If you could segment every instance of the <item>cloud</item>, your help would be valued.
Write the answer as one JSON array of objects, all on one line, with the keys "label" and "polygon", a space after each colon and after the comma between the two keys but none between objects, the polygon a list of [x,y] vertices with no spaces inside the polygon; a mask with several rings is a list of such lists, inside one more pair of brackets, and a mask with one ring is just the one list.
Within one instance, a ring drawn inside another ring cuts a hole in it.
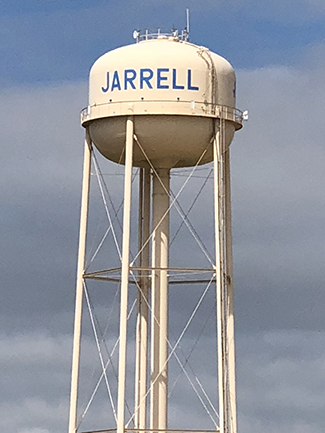
[{"label": "cloud", "polygon": [[48,430],[37,428],[34,428],[30,429],[24,429],[19,431],[19,433],[50,433],[50,431]]},{"label": "cloud", "polygon": [[[38,433],[45,433],[50,432],[56,433],[60,431],[60,428],[56,428],[56,425],[60,424],[62,429],[66,426],[66,422],[62,422],[61,419],[66,417],[66,407],[67,401],[57,404],[48,404],[41,399],[27,399],[21,404],[2,405],[0,408],[1,418],[1,425],[3,429],[14,429],[13,431],[19,432]],[[49,425],[49,429],[42,427],[45,425]]]},{"label": "cloud", "polygon": [[238,398],[238,405],[240,409],[239,424],[244,431],[258,432],[262,424],[265,432],[283,431],[289,430],[300,432],[303,425],[309,431],[321,431],[324,420],[321,404],[323,400],[323,365],[324,351],[320,350],[319,343],[325,338],[323,333],[291,331],[293,332],[274,332],[261,334],[257,333],[249,337],[239,338],[237,348]]},{"label": "cloud", "polygon": [[1,189],[0,198],[2,205],[1,217],[3,232],[1,249],[3,282],[4,290],[0,315],[8,320],[24,321],[24,326],[36,326],[34,312],[38,315],[59,309],[65,310],[66,299],[73,301],[73,293],[66,290],[69,278],[72,286],[74,279],[75,253],[77,243],[80,184],[83,147],[83,133],[79,123],[79,112],[86,100],[86,85],[82,84],[67,84],[60,87],[26,88],[20,87],[3,92],[1,100],[3,115],[0,121],[3,133],[1,167]]},{"label": "cloud", "polygon": [[[322,144],[324,135],[322,101],[324,92],[318,69],[312,72],[283,68],[267,68],[252,72],[239,72],[238,77],[240,93],[238,105],[250,109],[250,119],[243,130],[238,133],[232,146],[233,210],[235,273],[238,290],[238,303],[248,309],[268,304],[273,313],[272,325],[268,321],[268,326],[278,327],[281,319],[282,326],[301,327],[324,327],[318,306],[322,297],[322,260],[324,249],[321,235],[325,203],[319,192],[324,186],[322,172],[325,156]],[[291,325],[284,314],[285,309],[291,312]],[[277,308],[274,303],[274,296],[281,301]],[[254,321],[251,326],[263,325]],[[244,318],[250,322],[249,313]]]},{"label": "cloud", "polygon": [[[288,430],[300,433],[303,425],[307,431],[321,432],[324,419],[322,404],[324,400],[324,352],[322,343],[325,337],[324,333],[295,331],[257,332],[249,334],[239,334],[237,341],[237,373],[239,424],[240,431],[258,433],[262,425],[267,433],[284,432]],[[67,427],[71,341],[71,336],[62,336],[52,337],[43,333],[30,333],[11,337],[1,336],[0,341],[1,350],[10,344],[12,355],[7,350],[0,360],[1,368],[5,373],[1,379],[1,387],[4,391],[0,403],[1,428],[19,432],[44,432],[58,433]],[[170,422],[172,427],[184,428],[188,425],[202,427],[209,419],[204,411],[200,412],[200,406],[186,380],[181,380],[180,387],[174,396],[170,414]],[[81,431],[97,428],[108,428],[112,426],[108,416],[109,408],[105,393],[101,392],[99,397],[92,405],[81,427]],[[89,353],[93,351],[93,341],[85,338],[83,354],[84,360],[82,378],[86,380],[86,396],[95,384],[96,375],[87,374],[98,361]],[[194,370],[209,396],[215,401],[217,387],[216,374],[206,370],[206,363],[202,363]],[[10,394],[16,393],[14,400],[8,399],[7,392],[10,388]],[[82,403],[80,409],[87,403],[82,393]],[[209,343],[212,352],[213,343],[207,339],[205,344]],[[28,381],[24,380],[23,376],[28,377]],[[210,354],[206,351],[205,358]]]}]

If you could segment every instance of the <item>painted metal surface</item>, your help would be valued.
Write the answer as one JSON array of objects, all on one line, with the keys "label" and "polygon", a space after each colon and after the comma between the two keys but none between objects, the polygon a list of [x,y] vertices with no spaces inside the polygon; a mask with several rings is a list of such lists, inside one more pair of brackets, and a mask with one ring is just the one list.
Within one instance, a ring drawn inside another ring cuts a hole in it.
[{"label": "painted metal surface", "polygon": [[[156,39],[118,48],[105,54],[96,61],[90,71],[89,86],[89,106],[91,107],[111,102],[117,102],[138,101],[143,102],[159,100],[171,102],[170,107],[166,106],[166,110],[174,110],[174,102],[181,101],[195,101],[202,104],[213,104],[235,107],[235,96],[236,82],[234,70],[227,60],[203,47],[185,42],[172,39]],[[216,77],[215,86],[211,85],[210,77],[214,73]],[[206,114],[209,114],[208,105]],[[128,110],[127,104],[124,109]]]},{"label": "painted metal surface", "polygon": [[[146,154],[155,166],[166,168],[179,167],[195,165],[204,151],[208,149],[200,164],[214,160],[211,139],[213,135],[214,118],[226,118],[226,143],[229,145],[236,130],[242,127],[242,113],[235,108],[236,78],[232,66],[223,58],[203,47],[168,37],[160,39],[149,40],[116,49],[105,54],[97,60],[90,71],[89,86],[89,105],[82,113],[82,125],[88,128],[92,140],[101,153],[107,158],[119,163],[124,163],[125,131],[125,120],[128,115],[134,115],[134,128]],[[135,147],[133,165],[146,167],[146,159],[142,152]]]},{"label": "painted metal surface", "polygon": [[120,318],[119,343],[119,359],[118,382],[117,422],[117,433],[124,433],[125,423],[125,399],[126,377],[127,338],[128,293],[129,268],[130,252],[130,235],[131,213],[131,198],[132,176],[133,133],[134,131],[133,119],[131,115],[127,120],[126,137],[126,160],[125,169],[124,192],[123,225],[123,241],[122,258],[121,281]]},{"label": "painted metal surface", "polygon": [[74,330],[72,366],[70,400],[69,423],[69,433],[75,433],[77,430],[77,411],[78,389],[80,362],[81,330],[83,303],[84,281],[83,277],[85,265],[86,244],[87,222],[88,218],[89,198],[90,176],[91,160],[92,146],[88,134],[86,134],[84,149],[84,162],[83,171],[82,192],[80,222],[78,260],[76,288]]}]

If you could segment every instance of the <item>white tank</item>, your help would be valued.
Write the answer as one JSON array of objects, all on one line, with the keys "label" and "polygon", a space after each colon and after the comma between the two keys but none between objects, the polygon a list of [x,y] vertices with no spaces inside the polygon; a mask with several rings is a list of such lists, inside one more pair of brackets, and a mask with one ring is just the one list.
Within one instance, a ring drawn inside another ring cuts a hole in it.
[{"label": "white tank", "polygon": [[208,149],[199,164],[203,164],[213,160],[211,140],[214,135],[214,131],[216,119],[225,118],[226,126],[226,144],[229,145],[236,130],[242,127],[242,113],[235,109],[235,98],[236,80],[233,68],[225,59],[203,47],[200,47],[172,36],[161,35],[156,38],[142,41],[135,44],[118,48],[103,55],[94,64],[90,72],[89,87],[89,105],[82,113],[82,125],[88,128],[91,140],[102,154],[108,159],[124,164],[124,157],[126,120],[128,116],[134,116],[134,132],[143,150],[135,143],[133,166],[145,166],[148,158],[154,166],[164,168],[181,167],[195,165],[205,150]]}]

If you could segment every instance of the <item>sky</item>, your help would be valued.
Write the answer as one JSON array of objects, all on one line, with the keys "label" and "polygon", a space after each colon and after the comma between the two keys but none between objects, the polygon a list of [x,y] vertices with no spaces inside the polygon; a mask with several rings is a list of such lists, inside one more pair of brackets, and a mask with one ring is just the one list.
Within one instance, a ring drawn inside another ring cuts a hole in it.
[{"label": "sky", "polygon": [[[190,8],[190,34],[192,42],[207,47],[228,59],[235,69],[237,77],[237,107],[250,112],[250,118],[231,144],[232,196],[238,406],[238,425],[240,433],[321,433],[325,427],[324,403],[325,399],[324,231],[325,211],[324,147],[325,3],[320,0],[245,1],[184,0],[62,1],[2,1],[0,11],[0,121],[1,139],[0,180],[1,220],[0,387],[0,429],[16,433],[56,433],[67,431],[75,287],[84,132],[79,120],[80,110],[87,105],[87,84],[89,69],[96,59],[109,50],[131,43],[133,30],[149,27],[184,28],[186,7]],[[176,392],[170,418],[176,423],[184,419],[194,426],[200,417],[193,400]],[[94,343],[86,323],[82,367],[86,376],[96,363],[92,354]],[[99,398],[83,429],[106,424],[104,399]],[[215,373],[208,366],[198,365],[202,379],[213,395],[210,379]],[[209,245],[209,232],[203,215],[192,219]],[[109,179],[117,203],[121,197],[120,176],[114,176]],[[175,297],[173,326],[184,320]],[[213,334],[205,331],[201,348],[207,351]],[[97,219],[98,195],[94,191],[93,222]],[[184,351],[194,336],[194,330],[184,342]],[[104,300],[105,289],[99,288],[96,296]],[[208,207],[208,191],[201,202]],[[98,316],[105,316],[105,311],[98,308]],[[119,168],[108,166],[113,174]]]}]

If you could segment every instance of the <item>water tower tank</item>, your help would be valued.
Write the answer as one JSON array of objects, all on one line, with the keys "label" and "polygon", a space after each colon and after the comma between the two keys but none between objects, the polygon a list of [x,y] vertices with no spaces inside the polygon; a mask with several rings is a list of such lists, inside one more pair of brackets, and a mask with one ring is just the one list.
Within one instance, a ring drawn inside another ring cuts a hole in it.
[{"label": "water tower tank", "polygon": [[241,128],[242,119],[239,111],[235,109],[235,97],[236,81],[233,68],[225,59],[203,47],[192,44],[175,36],[158,35],[153,39],[145,38],[137,43],[112,50],[99,58],[91,69],[89,83],[89,105],[82,113],[82,125],[88,128],[91,140],[106,158],[119,163],[124,163],[126,120],[129,115],[134,117],[134,132],[140,145],[135,145],[132,165],[146,167],[148,158],[154,166],[168,168],[188,166],[207,163],[213,159],[211,142],[215,128],[215,120],[221,118],[225,119],[225,144],[229,145],[236,130]]}]

